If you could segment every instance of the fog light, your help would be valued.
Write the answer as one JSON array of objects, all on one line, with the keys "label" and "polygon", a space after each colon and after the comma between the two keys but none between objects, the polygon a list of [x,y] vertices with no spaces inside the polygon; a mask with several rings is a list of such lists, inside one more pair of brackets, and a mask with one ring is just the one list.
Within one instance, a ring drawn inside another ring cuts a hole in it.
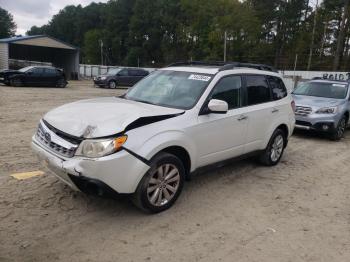
[{"label": "fog light", "polygon": [[329,130],[329,126],[327,125],[323,125],[322,127],[324,131],[325,131]]}]

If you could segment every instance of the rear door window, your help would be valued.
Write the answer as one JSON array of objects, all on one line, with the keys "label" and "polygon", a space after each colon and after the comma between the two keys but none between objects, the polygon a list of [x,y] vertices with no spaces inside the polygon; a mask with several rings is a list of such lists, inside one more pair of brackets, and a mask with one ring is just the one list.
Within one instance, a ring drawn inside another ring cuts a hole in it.
[{"label": "rear door window", "polygon": [[272,76],[267,76],[268,81],[270,85],[272,93],[272,96],[273,100],[279,100],[287,96],[287,90],[281,78]]},{"label": "rear door window", "polygon": [[45,70],[45,76],[52,77],[52,76],[56,76],[57,74],[56,70],[55,69],[47,68]]},{"label": "rear door window", "polygon": [[265,103],[271,101],[271,93],[266,77],[262,75],[247,75],[246,78],[246,86],[247,104],[248,106]]},{"label": "rear door window", "polygon": [[130,69],[129,72],[129,76],[138,76],[139,75],[138,70]]},{"label": "rear door window", "polygon": [[31,71],[33,75],[38,76],[42,75],[44,73],[44,69],[42,68],[33,68]]},{"label": "rear door window", "polygon": [[139,76],[144,76],[148,75],[148,72],[144,70],[138,70],[139,72]]}]

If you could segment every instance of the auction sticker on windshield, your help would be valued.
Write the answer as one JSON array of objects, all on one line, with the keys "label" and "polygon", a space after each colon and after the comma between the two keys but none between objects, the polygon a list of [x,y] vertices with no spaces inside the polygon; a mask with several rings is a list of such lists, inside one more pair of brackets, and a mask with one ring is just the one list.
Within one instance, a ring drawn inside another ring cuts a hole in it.
[{"label": "auction sticker on windshield", "polygon": [[210,81],[211,77],[210,76],[200,75],[191,74],[188,79],[193,80],[202,81],[206,82]]}]

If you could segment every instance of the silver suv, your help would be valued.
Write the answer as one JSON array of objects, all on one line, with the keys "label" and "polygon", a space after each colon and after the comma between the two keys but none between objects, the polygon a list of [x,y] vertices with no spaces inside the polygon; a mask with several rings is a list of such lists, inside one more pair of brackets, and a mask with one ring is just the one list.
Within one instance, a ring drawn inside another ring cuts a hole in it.
[{"label": "silver suv", "polygon": [[299,85],[293,93],[293,95],[296,105],[295,113],[296,117],[296,128],[308,130],[314,130],[326,133],[330,135],[331,139],[335,140],[339,140],[343,137],[349,121],[350,103],[350,98],[349,83],[344,81],[326,80],[320,79],[316,79]]}]

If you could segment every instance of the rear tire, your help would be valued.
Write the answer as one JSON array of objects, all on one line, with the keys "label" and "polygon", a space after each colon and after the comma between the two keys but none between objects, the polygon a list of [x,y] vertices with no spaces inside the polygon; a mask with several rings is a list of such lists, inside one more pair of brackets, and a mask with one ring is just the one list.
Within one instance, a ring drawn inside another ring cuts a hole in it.
[{"label": "rear tire", "polygon": [[185,170],[183,164],[179,158],[171,154],[165,153],[159,153],[151,162],[151,168],[145,175],[140,182],[137,189],[132,198],[134,204],[142,210],[151,213],[158,213],[167,210],[175,203],[181,192],[185,181]]},{"label": "rear tire", "polygon": [[263,165],[268,166],[274,166],[278,164],[282,157],[287,143],[286,135],[284,131],[280,129],[277,129],[273,134],[266,148],[259,158],[259,162]]},{"label": "rear tire", "polygon": [[337,126],[335,131],[331,134],[331,140],[336,141],[342,140],[340,139],[343,138],[347,127],[347,124],[348,120],[346,116],[343,116],[340,120]]}]

